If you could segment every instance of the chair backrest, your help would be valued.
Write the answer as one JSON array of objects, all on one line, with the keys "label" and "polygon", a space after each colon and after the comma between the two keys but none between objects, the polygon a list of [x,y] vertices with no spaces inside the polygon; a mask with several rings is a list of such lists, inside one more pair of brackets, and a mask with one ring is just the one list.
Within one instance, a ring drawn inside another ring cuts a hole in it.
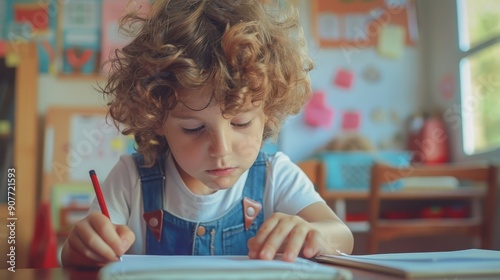
[{"label": "chair backrest", "polygon": [[[412,166],[404,168],[400,168],[377,162],[375,162],[371,169],[370,195],[369,198],[369,213],[370,233],[368,239],[368,249],[369,253],[377,253],[377,242],[398,236],[400,231],[400,237],[416,236],[423,235],[424,231],[420,231],[416,228],[412,230],[399,230],[394,226],[384,228],[380,223],[381,197],[383,185],[403,178],[414,177],[425,177],[448,176],[454,177],[460,180],[465,180],[473,182],[480,182],[487,186],[483,198],[480,225],[477,225],[478,230],[470,228],[468,232],[475,235],[477,234],[481,241],[481,248],[490,249],[492,244],[497,186],[497,167],[490,165],[447,165],[425,166]],[[438,232],[435,222],[432,226],[427,225],[429,230],[426,232]],[[384,234],[382,230],[391,230],[392,233]],[[452,232],[451,226],[445,229]],[[401,228],[406,224],[400,223]],[[462,226],[466,228],[466,222]],[[425,222],[420,225],[425,226]]]},{"label": "chair backrest", "polygon": [[325,168],[323,162],[320,160],[311,159],[303,161],[296,163],[308,177],[312,182],[319,194],[322,195],[326,190],[325,183]]}]

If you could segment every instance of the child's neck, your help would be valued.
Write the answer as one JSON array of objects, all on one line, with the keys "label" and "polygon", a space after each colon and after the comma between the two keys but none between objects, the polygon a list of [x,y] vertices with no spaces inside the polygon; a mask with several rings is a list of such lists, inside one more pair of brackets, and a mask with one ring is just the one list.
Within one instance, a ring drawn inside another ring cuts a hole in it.
[{"label": "child's neck", "polygon": [[175,162],[175,166],[182,180],[186,186],[193,194],[198,195],[209,195],[214,193],[218,191],[210,188],[197,179],[186,173],[183,169],[178,166],[177,162],[173,161]]}]

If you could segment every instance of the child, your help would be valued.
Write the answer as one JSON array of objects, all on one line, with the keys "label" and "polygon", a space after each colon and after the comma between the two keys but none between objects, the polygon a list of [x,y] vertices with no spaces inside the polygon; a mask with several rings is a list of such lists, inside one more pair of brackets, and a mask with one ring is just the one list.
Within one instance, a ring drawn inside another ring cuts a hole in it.
[{"label": "child", "polygon": [[353,235],[317,193],[305,174],[281,152],[269,156],[259,152],[264,140],[276,135],[284,118],[299,111],[309,97],[311,92],[308,74],[312,67],[296,12],[290,10],[287,14],[279,5],[260,0],[220,0],[214,1],[192,0],[155,1],[147,18],[130,13],[122,23],[136,30],[135,38],[112,60],[110,76],[102,92],[109,97],[109,112],[115,121],[124,125],[123,134],[133,134],[138,145],[137,154],[122,156],[102,185],[111,220],[104,216],[95,201],[88,216],[75,225],[64,244],[61,257],[64,267],[101,266],[123,254],[216,255],[247,255],[251,258],[272,259],[281,252],[285,261],[293,261],[298,255],[309,258],[321,253],[352,252]]}]

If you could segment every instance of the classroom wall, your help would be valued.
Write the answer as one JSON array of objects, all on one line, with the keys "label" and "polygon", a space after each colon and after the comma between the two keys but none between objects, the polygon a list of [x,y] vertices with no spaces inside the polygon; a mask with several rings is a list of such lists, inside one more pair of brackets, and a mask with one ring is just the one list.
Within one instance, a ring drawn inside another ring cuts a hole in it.
[{"label": "classroom wall", "polygon": [[91,78],[87,79],[59,79],[54,76],[47,74],[40,74],[39,79],[39,94],[38,111],[40,115],[44,115],[49,106],[104,106],[105,102],[101,94],[97,93],[94,88],[97,84],[96,80]]},{"label": "classroom wall", "polygon": [[[377,56],[373,50],[362,50],[359,54],[353,55],[353,61],[349,62],[339,51],[331,50],[320,51],[312,50],[317,62],[316,67],[311,74],[312,87],[316,90],[324,90],[327,94],[328,105],[332,107],[336,113],[333,120],[333,125],[329,129],[312,127],[303,122],[304,115],[303,111],[296,116],[291,117],[284,125],[281,136],[281,149],[295,161],[300,161],[312,155],[315,151],[333,138],[342,134],[340,113],[344,110],[357,110],[361,116],[361,123],[359,133],[370,140],[378,148],[384,150],[400,149],[404,148],[405,130],[405,122],[411,114],[419,110],[422,96],[420,72],[418,70],[420,62],[420,55],[418,49],[408,49],[399,61],[385,61]],[[342,65],[360,73],[365,66],[377,64],[386,80],[377,85],[363,84],[356,84],[349,94],[336,89],[331,86],[333,67]],[[391,118],[390,114],[396,113],[396,120],[388,119],[381,124],[374,124],[371,119],[372,110],[382,108],[385,113],[385,118]],[[398,143],[389,143],[395,141]],[[399,137],[399,141],[395,139]]]}]

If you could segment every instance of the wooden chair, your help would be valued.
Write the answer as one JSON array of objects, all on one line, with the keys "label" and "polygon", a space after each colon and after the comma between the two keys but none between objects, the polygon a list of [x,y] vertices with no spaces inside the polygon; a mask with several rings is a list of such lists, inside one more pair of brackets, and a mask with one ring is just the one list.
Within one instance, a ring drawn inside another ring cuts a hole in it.
[{"label": "wooden chair", "polygon": [[323,162],[320,160],[311,159],[309,160],[302,161],[297,164],[302,170],[309,178],[312,182],[318,192],[322,197],[326,191],[325,172],[325,168]]},{"label": "wooden chair", "polygon": [[[497,171],[497,166],[466,166],[454,165],[432,166],[411,166],[407,168],[398,168],[377,162],[371,167],[371,177],[369,203],[369,218],[370,230],[368,238],[368,253],[377,253],[379,242],[391,240],[402,237],[420,237],[443,234],[461,234],[480,239],[480,248],[491,249],[493,233],[496,197]],[[381,201],[386,199],[441,200],[457,199],[462,200],[483,200],[482,209],[477,209],[476,213],[472,212],[472,216],[462,219],[458,218],[448,219],[418,219],[396,220],[384,220],[380,219]],[[482,189],[477,183],[470,187],[460,187],[453,191],[445,190],[391,191],[381,190],[383,185],[403,178],[420,176],[424,177],[443,176],[451,176],[461,180],[466,180],[472,182],[484,183]]]}]

